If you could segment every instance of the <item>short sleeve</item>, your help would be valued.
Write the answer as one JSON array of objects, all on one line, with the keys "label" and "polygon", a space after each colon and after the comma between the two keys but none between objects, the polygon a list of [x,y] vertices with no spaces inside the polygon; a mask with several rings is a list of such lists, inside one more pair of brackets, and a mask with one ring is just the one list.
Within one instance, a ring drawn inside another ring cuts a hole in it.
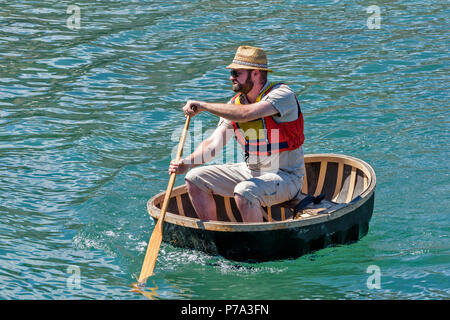
[{"label": "short sleeve", "polygon": [[270,102],[279,112],[279,117],[278,115],[272,116],[276,122],[284,122],[293,121],[297,119],[298,115],[298,110],[297,101],[294,92],[286,85],[282,85],[276,88],[275,88],[268,93],[262,100]]},{"label": "short sleeve", "polygon": [[232,129],[233,127],[232,123],[231,121],[224,118],[220,117],[219,121],[217,125],[217,127],[224,126],[229,129]]},{"label": "short sleeve", "polygon": [[[226,119],[222,117],[221,116],[217,125],[217,127],[221,126],[225,126],[227,128],[232,129],[233,127],[232,123],[231,121]],[[231,104],[232,100],[231,98],[227,103],[227,104]]]}]

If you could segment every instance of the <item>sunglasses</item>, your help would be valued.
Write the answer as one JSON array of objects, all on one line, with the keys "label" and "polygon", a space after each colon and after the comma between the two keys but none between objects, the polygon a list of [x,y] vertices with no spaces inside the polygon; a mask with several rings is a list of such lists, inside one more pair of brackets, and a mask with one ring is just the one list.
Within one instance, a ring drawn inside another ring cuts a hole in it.
[{"label": "sunglasses", "polygon": [[232,70],[231,69],[230,74],[233,78],[238,78],[241,74],[241,73],[245,71],[240,72],[236,70]]}]

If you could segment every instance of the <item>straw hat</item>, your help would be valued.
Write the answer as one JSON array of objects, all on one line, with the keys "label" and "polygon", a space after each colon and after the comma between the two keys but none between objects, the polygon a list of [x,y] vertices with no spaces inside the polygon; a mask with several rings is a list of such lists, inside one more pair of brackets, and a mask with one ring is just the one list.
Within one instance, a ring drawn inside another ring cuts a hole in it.
[{"label": "straw hat", "polygon": [[273,72],[272,70],[268,69],[267,60],[266,54],[264,50],[256,47],[248,46],[243,45],[239,47],[231,64],[226,67],[228,69],[251,69],[264,70],[269,72]]}]

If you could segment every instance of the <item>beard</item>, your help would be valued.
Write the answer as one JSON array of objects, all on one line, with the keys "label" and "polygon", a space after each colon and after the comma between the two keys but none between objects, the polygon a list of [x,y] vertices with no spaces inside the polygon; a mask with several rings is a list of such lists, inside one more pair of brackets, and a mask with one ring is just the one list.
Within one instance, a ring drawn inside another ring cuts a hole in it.
[{"label": "beard", "polygon": [[233,83],[232,90],[235,92],[239,92],[245,94],[246,94],[249,92],[250,92],[254,85],[254,83],[251,79],[251,72],[248,72],[246,81],[242,84],[237,81],[238,80],[233,81]]}]

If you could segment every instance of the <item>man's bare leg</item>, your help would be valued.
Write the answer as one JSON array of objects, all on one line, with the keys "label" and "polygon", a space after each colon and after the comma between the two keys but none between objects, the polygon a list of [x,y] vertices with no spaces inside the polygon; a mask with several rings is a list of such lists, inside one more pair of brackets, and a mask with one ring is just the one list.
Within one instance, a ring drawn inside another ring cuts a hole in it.
[{"label": "man's bare leg", "polygon": [[215,202],[212,194],[207,192],[206,192],[187,180],[186,181],[187,189],[192,204],[200,219],[209,220],[213,220],[217,221],[217,211]]},{"label": "man's bare leg", "polygon": [[263,214],[265,213],[263,209],[258,205],[256,205],[251,202],[245,198],[235,193],[234,198],[237,206],[241,213],[242,218],[244,223],[245,222],[263,222]]}]

